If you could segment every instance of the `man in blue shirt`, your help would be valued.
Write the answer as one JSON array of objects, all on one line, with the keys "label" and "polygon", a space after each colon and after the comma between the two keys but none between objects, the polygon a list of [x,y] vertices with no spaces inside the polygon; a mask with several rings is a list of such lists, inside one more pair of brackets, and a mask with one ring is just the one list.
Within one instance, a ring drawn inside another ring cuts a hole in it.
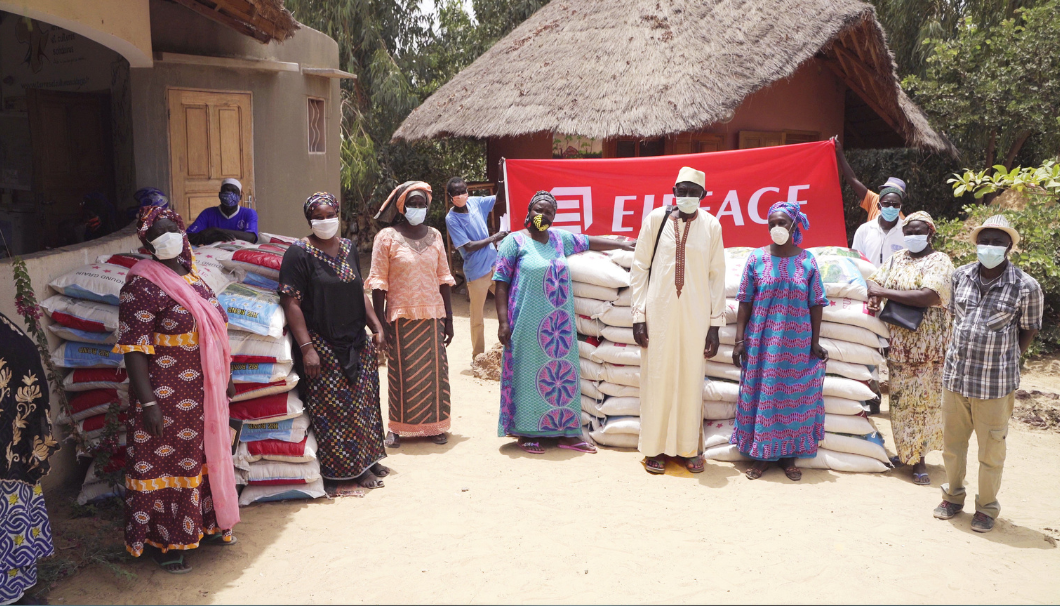
[{"label": "man in blue shirt", "polygon": [[241,184],[237,179],[228,178],[223,180],[219,193],[220,205],[203,210],[187,230],[189,242],[194,245],[203,245],[223,241],[231,241],[237,239],[255,243],[258,238],[258,220],[256,212],[252,209],[238,205],[242,197]]},{"label": "man in blue shirt", "polygon": [[447,183],[447,193],[454,205],[445,218],[449,237],[461,253],[470,302],[470,313],[473,359],[485,351],[484,325],[483,312],[488,293],[493,289],[492,275],[497,255],[496,244],[509,234],[505,230],[490,236],[487,221],[488,216],[499,202],[498,210],[502,215],[507,212],[504,195],[503,181],[498,181],[498,196],[469,197],[467,185],[462,177],[454,177]]}]

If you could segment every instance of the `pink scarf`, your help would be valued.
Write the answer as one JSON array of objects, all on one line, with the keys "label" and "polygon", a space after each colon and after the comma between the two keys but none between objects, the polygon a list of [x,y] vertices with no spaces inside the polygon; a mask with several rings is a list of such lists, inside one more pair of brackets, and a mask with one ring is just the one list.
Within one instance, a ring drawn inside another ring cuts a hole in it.
[{"label": "pink scarf", "polygon": [[222,529],[230,529],[240,521],[231,448],[227,387],[230,375],[231,354],[226,326],[222,317],[210,303],[204,299],[181,277],[165,265],[152,259],[138,261],[129,271],[129,277],[137,275],[149,280],[189,311],[197,323],[202,370],[204,377],[204,447],[208,468],[208,478],[218,525]]}]

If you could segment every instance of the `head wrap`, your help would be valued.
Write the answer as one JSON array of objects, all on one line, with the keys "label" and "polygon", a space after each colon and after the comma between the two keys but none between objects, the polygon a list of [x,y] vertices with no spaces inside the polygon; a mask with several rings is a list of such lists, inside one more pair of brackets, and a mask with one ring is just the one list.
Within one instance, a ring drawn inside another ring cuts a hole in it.
[{"label": "head wrap", "polygon": [[796,245],[800,245],[803,239],[802,230],[807,230],[811,227],[807,216],[801,210],[799,203],[793,202],[781,201],[773,204],[768,210],[767,217],[778,211],[787,215],[792,221],[795,227],[792,233],[792,242]]},{"label": "head wrap", "polygon": [[141,207],[157,206],[158,207],[169,207],[169,201],[162,191],[156,188],[150,187],[146,187],[140,189],[134,193],[134,198]]},{"label": "head wrap", "polygon": [[925,211],[918,211],[911,214],[905,218],[902,224],[903,227],[914,221],[921,221],[925,223],[930,227],[931,233],[936,233],[936,227],[930,214]]},{"label": "head wrap", "polygon": [[311,218],[314,209],[321,205],[327,205],[339,210],[339,204],[334,195],[327,192],[317,192],[308,197],[303,207],[304,213],[307,220]]},{"label": "head wrap", "polygon": [[528,212],[538,201],[547,201],[552,205],[554,209],[558,210],[558,203],[555,197],[548,191],[541,190],[536,192],[531,199],[528,206]]},{"label": "head wrap", "polygon": [[147,233],[156,222],[162,219],[169,219],[175,223],[183,238],[183,250],[177,258],[181,265],[185,267],[189,272],[195,273],[194,259],[184,224],[180,216],[171,209],[155,206],[146,206],[141,208],[137,222],[137,234],[142,244],[146,247],[149,242],[147,238]]},{"label": "head wrap", "polygon": [[904,201],[906,194],[906,183],[902,180],[895,177],[889,177],[885,183],[881,187],[878,195],[881,198],[886,195],[891,194],[896,194]]},{"label": "head wrap", "polygon": [[405,210],[405,204],[408,197],[413,191],[420,191],[425,194],[429,206],[432,200],[432,192],[431,187],[428,183],[420,181],[407,181],[395,188],[389,195],[374,218],[388,223],[393,222],[398,214],[404,214]]},{"label": "head wrap", "polygon": [[675,185],[684,182],[693,183],[705,188],[705,173],[687,166],[680,169]]}]

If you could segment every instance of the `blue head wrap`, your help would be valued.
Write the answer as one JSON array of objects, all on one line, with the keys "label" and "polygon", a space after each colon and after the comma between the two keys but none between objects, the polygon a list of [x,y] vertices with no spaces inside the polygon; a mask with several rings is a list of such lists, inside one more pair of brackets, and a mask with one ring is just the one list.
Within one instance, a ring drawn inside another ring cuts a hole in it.
[{"label": "blue head wrap", "polygon": [[788,216],[793,222],[795,227],[792,234],[792,242],[796,245],[800,245],[803,239],[802,230],[808,230],[810,227],[810,223],[806,215],[802,212],[799,204],[785,201],[774,203],[770,208],[768,212],[767,217],[777,211],[782,212]]},{"label": "blue head wrap", "polygon": [[143,207],[154,206],[166,208],[169,206],[169,201],[162,191],[156,188],[150,187],[138,189],[133,196],[141,208]]}]

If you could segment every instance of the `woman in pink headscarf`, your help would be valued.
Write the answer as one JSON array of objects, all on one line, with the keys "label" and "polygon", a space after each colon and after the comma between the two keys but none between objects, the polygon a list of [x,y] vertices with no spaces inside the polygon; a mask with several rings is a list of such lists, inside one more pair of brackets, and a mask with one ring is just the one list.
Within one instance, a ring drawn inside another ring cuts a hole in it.
[{"label": "woman in pink headscarf", "polygon": [[198,277],[182,221],[174,211],[162,207],[148,206],[141,209],[138,225],[139,239],[155,258],[135,264],[120,294],[118,341],[113,351],[124,354],[130,382],[125,512],[125,548],[136,558],[149,548],[158,564],[169,573],[182,574],[192,569],[184,563],[184,551],[197,548],[204,537],[213,542],[230,545],[236,541],[230,530],[239,519],[228,424],[228,403],[235,390],[230,377],[230,355],[226,330],[227,317],[210,288]]}]

